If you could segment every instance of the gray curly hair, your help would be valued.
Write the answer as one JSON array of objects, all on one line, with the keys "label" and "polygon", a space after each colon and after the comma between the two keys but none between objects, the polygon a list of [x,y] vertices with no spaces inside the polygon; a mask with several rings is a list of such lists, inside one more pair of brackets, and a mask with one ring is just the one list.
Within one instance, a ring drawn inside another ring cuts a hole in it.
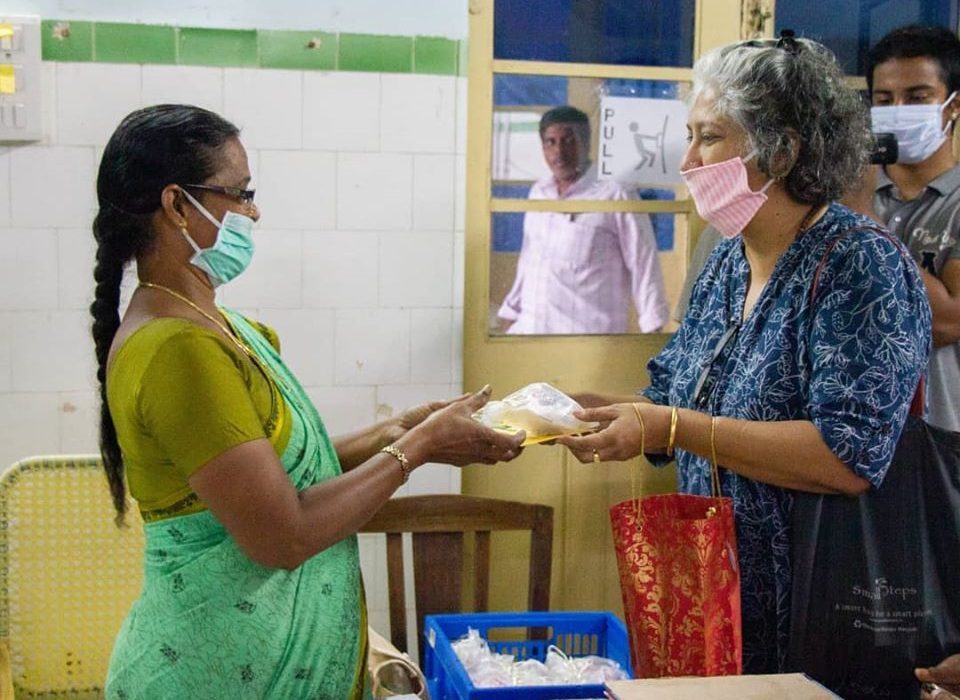
[{"label": "gray curly hair", "polygon": [[[839,198],[858,181],[869,156],[872,140],[866,106],[857,93],[845,85],[842,72],[832,52],[816,41],[790,38],[742,41],[713,50],[699,59],[694,66],[693,86],[689,99],[691,105],[704,89],[712,89],[716,98],[714,108],[718,114],[729,117],[746,132],[751,148],[756,149],[758,167],[769,176],[783,179],[788,194],[798,202],[813,204],[822,204]],[[788,130],[796,132],[799,143],[795,164],[785,173],[782,164],[791,160],[792,150]]]}]

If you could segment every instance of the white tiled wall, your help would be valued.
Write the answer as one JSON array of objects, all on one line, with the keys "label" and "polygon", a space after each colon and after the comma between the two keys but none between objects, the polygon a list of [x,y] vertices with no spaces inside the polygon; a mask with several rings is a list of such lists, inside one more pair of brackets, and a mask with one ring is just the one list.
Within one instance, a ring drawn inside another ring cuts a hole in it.
[{"label": "white tiled wall", "polygon": [[193,104],[222,114],[224,107],[223,69],[199,67],[190,68],[188,80],[183,67],[161,65],[142,66],[141,106],[165,103],[184,103]]},{"label": "white tiled wall", "polygon": [[[190,102],[216,110],[241,127],[263,214],[256,236],[258,250],[249,272],[222,291],[221,302],[252,314],[279,330],[286,359],[301,378],[332,433],[353,430],[416,403],[460,393],[463,265],[463,164],[466,84],[464,79],[440,76],[46,62],[43,66],[44,141],[0,150],[0,466],[35,453],[95,452],[99,409],[87,308],[92,299],[93,242],[90,226],[95,210],[95,178],[100,152],[119,120],[135,107],[162,102]],[[379,629],[388,630],[382,542],[364,535],[362,549],[371,620]],[[459,471],[435,464],[416,471],[404,493],[459,491]]]},{"label": "white tiled wall", "polygon": [[[336,197],[337,226],[342,230],[410,231],[412,225],[413,193],[413,156],[406,154],[380,153],[339,153],[337,158]],[[371,201],[378,201],[381,206],[371,206]]]},{"label": "white tiled wall", "polygon": [[303,92],[303,147],[309,149],[319,149],[332,151],[345,150],[356,152],[375,152],[380,150],[381,90],[381,76],[377,74],[344,72],[313,72],[304,75]]}]

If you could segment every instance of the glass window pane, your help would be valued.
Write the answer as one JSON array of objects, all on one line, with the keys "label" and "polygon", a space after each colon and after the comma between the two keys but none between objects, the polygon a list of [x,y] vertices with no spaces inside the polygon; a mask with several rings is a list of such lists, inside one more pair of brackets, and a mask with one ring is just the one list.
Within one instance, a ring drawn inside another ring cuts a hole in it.
[{"label": "glass window pane", "polygon": [[502,59],[611,64],[618,65],[692,66],[695,0],[636,0],[632,2],[617,0],[496,0],[494,22],[494,58]]},{"label": "glass window pane", "polygon": [[542,114],[555,107],[569,104],[584,113],[589,121],[589,142],[583,155],[593,166],[599,179],[614,179],[633,186],[656,186],[672,191],[680,182],[678,174],[680,161],[686,148],[685,107],[679,99],[687,84],[669,81],[577,78],[499,74],[494,76],[494,94],[492,174],[495,197],[525,198],[532,183],[550,174],[541,143],[539,123]]},{"label": "glass window pane", "polygon": [[[632,272],[619,263],[613,266],[600,263],[604,260],[623,260],[619,255],[612,255],[613,238],[606,235],[606,224],[594,226],[589,222],[609,220],[613,215],[593,212],[566,214],[498,212],[491,215],[492,244],[490,254],[488,330],[491,335],[521,334],[527,335],[639,333],[637,304],[633,295]],[[654,230],[657,264],[663,283],[661,291],[670,315],[661,329],[667,332],[677,329],[673,319],[686,272],[688,231],[686,214],[627,214],[640,219],[649,218]],[[545,218],[563,218],[563,225],[550,230],[556,233],[556,240],[549,247],[523,252],[529,256],[522,279],[517,276],[527,216],[539,217],[539,221],[531,223],[531,234],[537,237]],[[523,329],[512,328],[511,308],[520,309]],[[591,237],[593,247],[585,247],[574,240],[582,236]],[[657,198],[673,198],[673,192],[659,192]],[[640,289],[651,290],[653,286],[641,285]],[[534,304],[538,307],[531,313],[529,304]]]},{"label": "glass window pane", "polygon": [[560,76],[542,76],[494,74],[494,107],[503,106],[511,107],[553,105],[566,104],[568,100],[568,78]]},{"label": "glass window pane", "polygon": [[[490,333],[504,333],[511,323],[501,312],[510,289],[518,282],[517,267],[526,237],[530,239],[521,287],[526,307],[543,305],[543,312],[525,313],[511,332],[527,334],[626,333],[674,328],[667,314],[675,308],[684,276],[687,245],[687,215],[630,213],[631,200],[678,200],[688,196],[677,171],[686,148],[686,106],[679,98],[686,85],[674,82],[615,79],[562,78],[521,75],[498,75],[493,118],[492,195],[495,199],[580,200],[604,201],[598,210],[577,212],[498,212],[491,216]],[[542,138],[539,127],[543,113],[569,103],[577,108],[549,127]],[[563,146],[547,144],[550,136],[565,141]],[[557,187],[564,180],[564,193]]]},{"label": "glass window pane", "polygon": [[776,33],[785,28],[792,29],[799,35],[819,41],[835,52],[847,75],[864,75],[866,70],[866,56],[869,48],[891,30],[910,24],[936,25],[955,30],[958,22],[957,0],[818,0],[816,12],[811,12],[808,3],[788,2],[777,2],[775,16]]}]

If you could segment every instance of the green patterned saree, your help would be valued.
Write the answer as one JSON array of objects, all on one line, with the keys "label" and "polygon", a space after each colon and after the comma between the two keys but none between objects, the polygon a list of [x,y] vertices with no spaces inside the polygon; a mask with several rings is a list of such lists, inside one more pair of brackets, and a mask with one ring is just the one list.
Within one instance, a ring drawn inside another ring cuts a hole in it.
[{"label": "green patterned saree", "polygon": [[[106,694],[112,700],[184,698],[223,699],[341,700],[369,698],[366,670],[366,616],[356,536],[349,537],[311,558],[293,571],[266,568],[249,560],[211,513],[205,511],[144,524],[146,541],[144,588],[120,630],[112,655]],[[291,432],[281,460],[298,491],[341,473],[337,455],[313,404],[267,340],[239,314],[224,311],[235,330],[275,379],[290,410]]]}]

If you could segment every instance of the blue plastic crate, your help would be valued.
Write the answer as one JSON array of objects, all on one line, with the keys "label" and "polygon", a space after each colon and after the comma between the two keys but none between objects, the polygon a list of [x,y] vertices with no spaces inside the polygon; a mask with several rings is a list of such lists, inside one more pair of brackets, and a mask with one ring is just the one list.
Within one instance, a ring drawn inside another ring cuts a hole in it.
[{"label": "blue plastic crate", "polygon": [[[485,613],[434,615],[425,617],[424,630],[425,640],[423,666],[432,700],[547,700],[563,698],[605,698],[604,690],[601,684],[577,685],[530,686],[502,688],[475,688],[452,648],[451,643],[467,634],[469,628],[476,629],[494,651],[515,655],[518,660],[532,658],[543,661],[550,645],[556,646],[570,657],[596,655],[615,660],[630,675],[629,645],[625,625],[610,612],[525,612],[521,613]],[[496,639],[490,640],[491,630],[501,630]]]}]

